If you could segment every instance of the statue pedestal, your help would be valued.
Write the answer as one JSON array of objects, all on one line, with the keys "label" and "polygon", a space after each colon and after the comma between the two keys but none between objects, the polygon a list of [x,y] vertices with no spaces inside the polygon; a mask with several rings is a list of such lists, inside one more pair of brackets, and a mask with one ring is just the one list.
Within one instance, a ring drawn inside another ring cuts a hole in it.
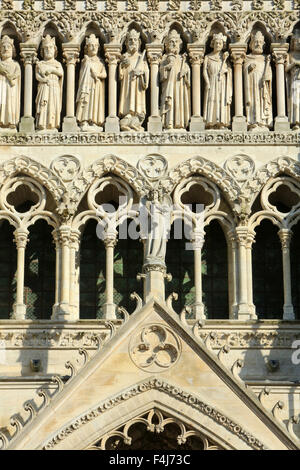
[{"label": "statue pedestal", "polygon": [[35,131],[34,118],[32,117],[25,117],[24,115],[21,119],[19,126],[19,132],[28,133],[30,133]]},{"label": "statue pedestal", "polygon": [[276,117],[275,119],[274,130],[275,132],[290,131],[290,124],[287,117],[285,116],[283,117]]},{"label": "statue pedestal", "polygon": [[190,122],[190,124],[189,128],[190,132],[200,132],[204,131],[205,127],[205,125],[202,117],[200,116],[192,116]]},{"label": "statue pedestal", "polygon": [[107,117],[105,123],[105,132],[109,132],[116,133],[120,132],[119,118],[117,117]]},{"label": "statue pedestal", "polygon": [[247,124],[245,116],[235,116],[233,117],[232,126],[232,131],[235,132],[246,132],[247,130]]},{"label": "statue pedestal", "polygon": [[162,126],[161,117],[159,116],[150,116],[148,120],[147,129],[148,132],[156,133],[157,132],[162,132]]},{"label": "statue pedestal", "polygon": [[62,131],[65,132],[78,132],[79,130],[79,126],[78,128],[76,117],[64,117],[63,123],[62,126]]}]

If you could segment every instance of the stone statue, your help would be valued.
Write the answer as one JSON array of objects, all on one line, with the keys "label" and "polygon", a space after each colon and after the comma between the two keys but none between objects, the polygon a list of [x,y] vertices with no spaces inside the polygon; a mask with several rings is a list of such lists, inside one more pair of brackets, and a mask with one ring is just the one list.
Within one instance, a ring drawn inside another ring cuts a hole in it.
[{"label": "stone statue", "polygon": [[286,67],[287,79],[287,87],[288,109],[289,120],[292,126],[293,130],[300,130],[300,30],[297,30],[293,36],[291,40],[290,50]]},{"label": "stone statue", "polygon": [[246,114],[249,130],[268,130],[272,124],[273,119],[272,110],[272,72],[270,63],[271,59],[269,55],[262,54],[265,42],[264,36],[259,30],[251,34],[250,46],[251,54],[247,55],[244,64],[244,80],[245,94]]},{"label": "stone statue", "polygon": [[186,54],[180,55],[182,41],[179,34],[176,30],[172,30],[167,37],[165,43],[165,53],[162,58],[160,66],[160,80],[162,84],[161,105],[161,112],[163,128],[168,130],[177,129],[186,129],[189,122],[191,113],[190,96],[190,68],[186,61]]},{"label": "stone statue", "polygon": [[1,57],[0,66],[0,127],[15,130],[20,118],[20,90],[21,72],[19,64],[12,59],[15,54],[14,41],[6,35],[0,40],[0,53]]},{"label": "stone statue", "polygon": [[139,52],[140,46],[140,33],[133,29],[127,34],[125,43],[127,51],[122,57],[119,67],[119,78],[121,82],[119,106],[120,127],[122,131],[144,131],[142,124],[146,115],[146,92],[149,82],[149,69],[145,57],[145,51],[142,53]]},{"label": "stone statue", "polygon": [[171,218],[172,200],[170,196],[157,189],[154,189],[149,196],[149,200],[143,201],[141,202],[143,203],[149,218],[149,224],[146,236],[145,255],[145,263],[165,265],[166,246],[169,235],[171,223]]},{"label": "stone statue", "polygon": [[210,44],[214,51],[205,56],[203,67],[203,75],[205,83],[204,102],[204,108],[203,115],[207,128],[216,128],[221,129],[226,128],[230,125],[231,119],[232,86],[232,70],[228,60],[229,55],[228,52],[222,52],[223,48],[226,43],[226,37],[221,33],[215,33]]},{"label": "stone statue", "polygon": [[51,38],[49,34],[42,41],[41,54],[44,60],[37,63],[36,70],[36,77],[38,81],[38,90],[36,100],[36,126],[38,130],[57,130],[60,125],[60,116],[62,104],[63,69],[61,64],[55,60],[57,49],[55,43],[55,37]]},{"label": "stone statue", "polygon": [[76,117],[83,131],[101,131],[103,130],[102,126],[105,119],[105,80],[107,76],[104,63],[97,55],[99,47],[99,40],[93,33],[86,39],[85,54],[81,66],[79,79],[79,83],[76,101],[77,102]]}]

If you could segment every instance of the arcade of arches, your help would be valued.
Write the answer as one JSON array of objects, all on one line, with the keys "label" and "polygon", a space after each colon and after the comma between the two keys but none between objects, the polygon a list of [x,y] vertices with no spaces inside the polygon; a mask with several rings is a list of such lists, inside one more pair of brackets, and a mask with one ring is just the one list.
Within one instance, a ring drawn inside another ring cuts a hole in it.
[{"label": "arcade of arches", "polygon": [[299,381],[300,299],[300,33],[299,1],[293,0],[118,1],[34,0],[0,0],[0,443],[1,448],[65,448],[99,450],[181,449],[188,450],[300,448],[300,388]]}]

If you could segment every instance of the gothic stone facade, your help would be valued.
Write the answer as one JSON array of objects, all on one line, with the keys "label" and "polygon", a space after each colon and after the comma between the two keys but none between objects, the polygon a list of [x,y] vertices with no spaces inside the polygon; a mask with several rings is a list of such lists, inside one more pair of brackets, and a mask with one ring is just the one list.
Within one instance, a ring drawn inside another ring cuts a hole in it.
[{"label": "gothic stone facade", "polygon": [[[0,227],[0,445],[5,449],[300,449],[299,360],[296,349],[300,335],[300,234],[299,230],[300,206],[300,27],[299,0],[172,0],[168,1],[70,0],[1,0],[0,23]],[[153,204],[157,206],[155,233],[135,229],[135,240],[120,236],[126,221],[134,225],[142,209],[149,221]],[[185,239],[175,238],[175,228],[167,241],[165,225],[180,226],[184,210]],[[114,206],[114,214],[99,208],[103,202]],[[102,240],[96,235],[96,223],[102,230]],[[204,210],[197,212],[194,204],[203,204]]]}]

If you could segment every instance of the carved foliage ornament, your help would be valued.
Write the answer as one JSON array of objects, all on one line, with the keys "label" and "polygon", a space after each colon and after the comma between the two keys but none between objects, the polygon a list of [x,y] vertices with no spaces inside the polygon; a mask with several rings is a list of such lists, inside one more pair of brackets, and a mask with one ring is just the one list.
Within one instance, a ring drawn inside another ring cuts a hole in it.
[{"label": "carved foliage ornament", "polygon": [[81,165],[79,161],[76,157],[69,155],[65,155],[56,158],[51,164],[50,168],[57,174],[57,176],[61,178],[64,183],[70,183],[77,175],[81,169]]},{"label": "carved foliage ornament", "polygon": [[235,180],[239,183],[243,183],[248,180],[252,176],[255,169],[255,164],[251,157],[244,155],[236,155],[231,157],[225,162],[224,167],[226,171],[232,175]]},{"label": "carved foliage ornament", "polygon": [[151,181],[157,181],[165,176],[167,170],[168,164],[165,158],[160,155],[149,155],[139,160],[138,165],[137,165],[141,172]]}]

